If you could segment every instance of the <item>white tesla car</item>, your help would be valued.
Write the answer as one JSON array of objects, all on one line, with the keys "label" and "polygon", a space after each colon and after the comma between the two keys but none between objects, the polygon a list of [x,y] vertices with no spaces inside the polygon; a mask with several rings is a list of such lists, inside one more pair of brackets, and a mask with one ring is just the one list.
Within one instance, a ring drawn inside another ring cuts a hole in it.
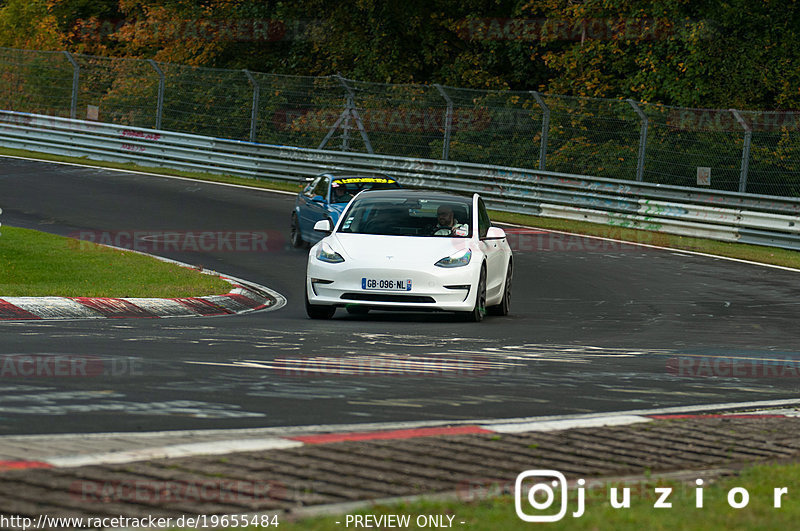
[{"label": "white tesla car", "polygon": [[361,192],[352,200],[333,228],[328,219],[317,222],[313,229],[328,234],[309,250],[305,291],[307,314],[314,319],[330,319],[338,307],[344,307],[350,313],[365,313],[372,309],[394,310],[401,309],[446,311],[458,312],[471,321],[481,321],[485,313],[506,315],[509,310],[513,265],[512,253],[503,230],[492,226],[483,201],[478,194],[468,197],[436,192],[400,189]]}]

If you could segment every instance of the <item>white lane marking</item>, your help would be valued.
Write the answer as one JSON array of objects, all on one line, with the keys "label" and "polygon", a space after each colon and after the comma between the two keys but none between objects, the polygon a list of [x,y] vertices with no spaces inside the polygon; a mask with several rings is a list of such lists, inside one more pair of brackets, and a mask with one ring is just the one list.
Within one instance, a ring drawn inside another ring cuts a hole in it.
[{"label": "white lane marking", "polygon": [[[605,241],[626,244],[667,251],[676,251],[688,255],[707,257],[753,265],[794,272],[800,272],[800,269],[783,266],[768,264],[735,258],[688,250],[672,248],[637,242],[616,239],[557,230],[503,222],[497,224],[520,228],[546,231],[548,232]],[[602,226],[601,223],[596,225]]]},{"label": "white lane marking", "polygon": [[301,442],[277,438],[267,438],[269,439],[231,440],[212,442],[181,444],[127,451],[98,453],[94,454],[50,457],[42,460],[56,467],[74,467],[105,464],[118,464],[144,460],[187,457],[203,455],[219,455],[237,452],[276,450],[294,448],[304,445]]},{"label": "white lane marking", "polygon": [[141,171],[115,168],[110,168],[98,165],[89,165],[76,163],[56,161],[9,155],[0,155],[0,158],[7,158],[38,162],[64,165],[88,168],[98,170],[103,170],[140,175],[188,181],[195,183],[205,183],[250,190],[256,190],[273,193],[296,196],[299,192],[294,192],[270,189],[251,186],[205,180],[193,178],[167,175]]},{"label": "white lane marking", "polygon": [[588,428],[610,426],[619,426],[652,421],[652,419],[643,416],[631,415],[614,415],[610,416],[605,416],[581,419],[571,419],[503,424],[485,425],[479,427],[499,433],[518,433],[540,431],[552,431],[579,428]]},{"label": "white lane marking", "polygon": [[716,411],[788,406],[800,404],[800,399],[783,399],[777,400],[740,402],[686,406],[677,406],[662,408],[632,410],[592,414],[559,415],[555,416],[528,417],[512,419],[498,419],[483,421],[473,421],[469,424],[478,424],[487,429],[496,424],[528,423],[533,422],[576,419],[585,419],[624,415],[645,415],[682,414],[706,411]]},{"label": "white lane marking", "polygon": [[800,411],[795,410],[789,411],[782,409],[768,409],[766,410],[751,411],[739,413],[742,415],[778,415],[795,418],[800,416]]}]

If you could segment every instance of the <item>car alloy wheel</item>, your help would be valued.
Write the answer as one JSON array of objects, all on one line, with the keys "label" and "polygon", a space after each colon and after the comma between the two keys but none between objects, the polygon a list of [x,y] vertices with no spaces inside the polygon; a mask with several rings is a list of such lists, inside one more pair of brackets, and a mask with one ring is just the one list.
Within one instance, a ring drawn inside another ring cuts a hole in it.
[{"label": "car alloy wheel", "polygon": [[314,319],[331,319],[335,312],[336,306],[312,305],[308,299],[308,294],[305,287],[304,288],[305,304],[306,312],[309,318]]},{"label": "car alloy wheel", "polygon": [[484,265],[481,269],[479,280],[477,287],[475,304],[472,310],[468,312],[465,312],[465,317],[467,321],[476,322],[481,322],[486,312],[486,269]]},{"label": "car alloy wheel", "polygon": [[291,218],[290,236],[291,244],[295,247],[302,247],[304,243],[298,221],[297,214],[293,212]]},{"label": "car alloy wheel", "polygon": [[513,273],[512,262],[509,261],[505,280],[503,296],[499,304],[488,308],[488,314],[495,315],[504,316],[509,314],[510,308],[510,303],[512,284],[512,277]]}]

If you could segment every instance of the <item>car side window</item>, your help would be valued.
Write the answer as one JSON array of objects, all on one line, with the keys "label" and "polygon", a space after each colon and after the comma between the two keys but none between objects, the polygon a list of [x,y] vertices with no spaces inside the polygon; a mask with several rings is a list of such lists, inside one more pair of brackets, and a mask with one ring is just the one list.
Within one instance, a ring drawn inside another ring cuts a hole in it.
[{"label": "car side window", "polygon": [[486,237],[488,233],[488,230],[491,226],[491,222],[483,200],[480,197],[478,200],[478,222],[479,236],[481,239]]},{"label": "car side window", "polygon": [[308,184],[303,193],[306,196],[310,198],[313,197],[316,186],[321,178],[321,177],[317,176],[310,184]]},{"label": "car side window", "polygon": [[327,200],[328,188],[329,188],[330,178],[324,175],[315,186],[312,193],[312,197],[318,195],[322,197]]}]

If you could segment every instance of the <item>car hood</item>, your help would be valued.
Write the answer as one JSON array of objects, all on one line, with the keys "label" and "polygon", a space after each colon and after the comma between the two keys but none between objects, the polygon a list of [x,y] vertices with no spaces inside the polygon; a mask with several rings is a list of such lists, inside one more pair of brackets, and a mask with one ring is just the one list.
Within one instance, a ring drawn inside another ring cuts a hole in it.
[{"label": "car hood", "polygon": [[387,260],[394,265],[406,264],[411,265],[431,265],[441,259],[470,246],[471,240],[467,238],[421,237],[392,236],[336,233],[333,237],[333,244],[338,252],[343,252],[345,259],[367,264],[373,264],[378,263],[387,264]]}]

